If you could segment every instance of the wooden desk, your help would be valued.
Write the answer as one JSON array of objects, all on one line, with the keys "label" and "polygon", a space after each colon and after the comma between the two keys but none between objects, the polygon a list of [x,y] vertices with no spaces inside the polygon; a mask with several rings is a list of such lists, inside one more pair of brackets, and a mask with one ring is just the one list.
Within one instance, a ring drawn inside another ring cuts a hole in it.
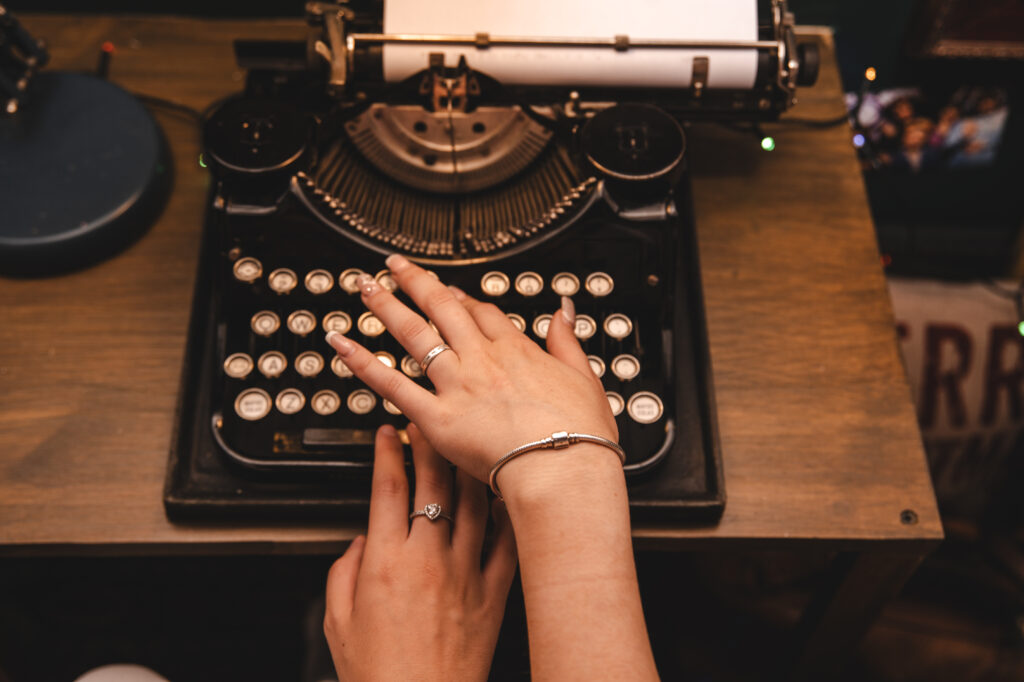
[{"label": "wooden desk", "polygon": [[[893,319],[859,171],[846,129],[769,125],[778,149],[763,153],[754,139],[705,124],[689,130],[690,155],[728,501],[721,523],[708,527],[636,526],[638,545],[695,548],[825,546],[849,553],[836,599],[823,602],[815,656],[828,655],[827,641],[856,633],[943,535],[894,332]],[[283,524],[170,524],[164,516],[161,494],[174,416],[208,177],[198,166],[198,134],[190,122],[159,112],[174,154],[176,186],[168,208],[153,230],[120,256],[84,272],[43,280],[0,280],[0,552],[5,554],[136,553],[336,553],[359,529],[351,525]],[[197,108],[242,87],[243,74],[234,65],[231,39],[303,37],[301,22],[31,16],[24,23],[52,45],[52,69],[92,69],[103,40],[116,43],[110,78],[130,90],[170,98]],[[829,34],[818,86],[801,92],[795,116],[830,119],[843,111]],[[864,596],[864,584],[874,586],[874,596]]]}]

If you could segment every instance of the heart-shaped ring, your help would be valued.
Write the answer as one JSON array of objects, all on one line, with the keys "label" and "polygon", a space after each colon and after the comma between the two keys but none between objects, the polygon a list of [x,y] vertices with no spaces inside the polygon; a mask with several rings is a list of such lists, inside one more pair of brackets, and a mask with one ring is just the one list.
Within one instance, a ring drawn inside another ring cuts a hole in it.
[{"label": "heart-shaped ring", "polygon": [[439,518],[443,518],[453,523],[452,517],[444,512],[440,504],[436,503],[429,503],[421,510],[417,510],[410,514],[410,519],[420,516],[424,516],[433,523],[435,521]]}]

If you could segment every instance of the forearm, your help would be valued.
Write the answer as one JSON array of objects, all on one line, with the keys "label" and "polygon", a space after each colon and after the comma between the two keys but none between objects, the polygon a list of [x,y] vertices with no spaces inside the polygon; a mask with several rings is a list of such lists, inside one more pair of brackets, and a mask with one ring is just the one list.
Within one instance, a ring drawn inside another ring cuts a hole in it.
[{"label": "forearm", "polygon": [[519,458],[502,468],[500,484],[506,500],[516,536],[527,614],[533,679],[657,679],[644,621],[633,559],[626,488],[622,471],[613,453],[602,446],[581,444],[564,450],[532,453]]}]

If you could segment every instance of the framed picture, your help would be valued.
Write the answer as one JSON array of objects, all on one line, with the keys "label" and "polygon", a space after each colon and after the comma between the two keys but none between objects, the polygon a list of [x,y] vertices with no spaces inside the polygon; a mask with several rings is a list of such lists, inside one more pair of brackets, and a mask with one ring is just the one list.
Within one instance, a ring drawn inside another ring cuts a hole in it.
[{"label": "framed picture", "polygon": [[913,54],[920,57],[1005,59],[1024,59],[1024,4],[1018,0],[989,0],[982,2],[975,0],[920,0],[910,24],[909,46]]}]

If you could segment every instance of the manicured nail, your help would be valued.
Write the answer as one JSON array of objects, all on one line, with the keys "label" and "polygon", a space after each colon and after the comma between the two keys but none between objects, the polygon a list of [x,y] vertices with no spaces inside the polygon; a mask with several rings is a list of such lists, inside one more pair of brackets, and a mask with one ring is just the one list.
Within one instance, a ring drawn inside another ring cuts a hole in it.
[{"label": "manicured nail", "polygon": [[397,438],[398,435],[396,430],[393,426],[389,424],[384,424],[379,429],[380,434],[390,438]]},{"label": "manicured nail", "polygon": [[451,292],[456,299],[460,301],[467,299],[467,295],[459,288],[453,285],[449,285],[448,287]]},{"label": "manicured nail", "polygon": [[396,253],[387,257],[385,263],[392,272],[398,272],[405,268],[409,265],[409,261],[403,256]]},{"label": "manicured nail", "polygon": [[349,356],[356,348],[352,342],[337,331],[331,330],[326,335],[326,342],[341,356]]},{"label": "manicured nail", "polygon": [[380,284],[371,276],[365,273],[360,275],[356,278],[356,283],[362,291],[362,294],[368,296],[373,294],[380,290]]},{"label": "manicured nail", "polygon": [[561,313],[563,318],[568,324],[573,325],[575,324],[576,314],[574,304],[571,298],[567,296],[562,296],[561,301]]}]

